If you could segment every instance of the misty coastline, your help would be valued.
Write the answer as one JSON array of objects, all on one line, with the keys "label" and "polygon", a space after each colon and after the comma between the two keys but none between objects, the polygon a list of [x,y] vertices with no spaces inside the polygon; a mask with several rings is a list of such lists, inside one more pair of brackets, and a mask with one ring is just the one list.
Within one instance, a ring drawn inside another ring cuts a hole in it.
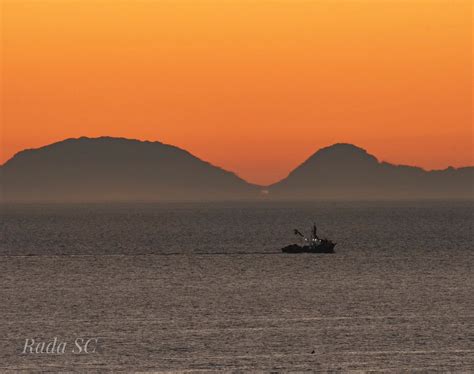
[{"label": "misty coastline", "polygon": [[365,150],[351,144],[340,143],[320,149],[280,181],[266,187],[249,183],[234,173],[215,166],[194,156],[185,150],[158,142],[148,142],[112,137],[69,139],[36,149],[22,151],[0,167],[0,189],[3,202],[82,202],[199,201],[334,200],[473,199],[474,167],[452,168],[429,171],[417,167],[391,164],[379,161]]}]

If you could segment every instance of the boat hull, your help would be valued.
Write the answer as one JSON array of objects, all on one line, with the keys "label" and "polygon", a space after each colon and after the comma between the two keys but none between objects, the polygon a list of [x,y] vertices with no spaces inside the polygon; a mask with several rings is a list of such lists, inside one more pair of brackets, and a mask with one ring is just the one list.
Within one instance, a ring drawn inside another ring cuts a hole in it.
[{"label": "boat hull", "polygon": [[324,241],[324,242],[317,246],[302,246],[295,244],[289,245],[283,248],[282,247],[282,252],[285,253],[335,253],[334,248],[336,244],[330,241]]}]

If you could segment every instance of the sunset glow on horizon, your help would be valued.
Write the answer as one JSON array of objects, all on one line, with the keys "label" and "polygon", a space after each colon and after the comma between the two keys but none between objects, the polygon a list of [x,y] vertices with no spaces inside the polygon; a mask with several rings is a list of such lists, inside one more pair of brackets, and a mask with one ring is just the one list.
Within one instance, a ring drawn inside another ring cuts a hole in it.
[{"label": "sunset glow on horizon", "polygon": [[472,0],[361,1],[301,1],[297,0],[261,1],[236,0],[116,1],[107,0],[47,1],[0,0],[2,4],[2,81],[1,164],[25,148],[34,148],[72,137],[116,136],[168,143],[187,150],[200,158],[234,172],[250,182],[265,184],[276,182],[320,148],[339,142],[354,143],[384,161],[433,169],[473,165],[472,32]]}]

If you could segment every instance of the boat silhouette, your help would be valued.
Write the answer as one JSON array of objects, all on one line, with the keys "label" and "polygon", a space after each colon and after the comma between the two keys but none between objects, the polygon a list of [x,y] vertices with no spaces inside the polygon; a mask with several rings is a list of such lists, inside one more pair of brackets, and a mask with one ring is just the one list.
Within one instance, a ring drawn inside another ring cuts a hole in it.
[{"label": "boat silhouette", "polygon": [[304,241],[303,245],[293,244],[286,246],[282,248],[282,252],[287,253],[334,253],[334,247],[337,244],[328,239],[318,237],[316,225],[314,223],[312,230],[310,239],[305,236],[297,229],[294,230],[294,234],[301,237]]}]

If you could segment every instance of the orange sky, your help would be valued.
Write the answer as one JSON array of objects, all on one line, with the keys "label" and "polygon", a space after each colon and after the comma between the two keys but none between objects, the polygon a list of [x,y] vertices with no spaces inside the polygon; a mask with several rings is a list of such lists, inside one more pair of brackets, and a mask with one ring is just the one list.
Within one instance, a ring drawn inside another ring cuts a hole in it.
[{"label": "orange sky", "polygon": [[473,165],[472,94],[472,2],[461,0],[359,0],[186,0],[30,0],[0,0],[2,4],[2,82],[1,163],[21,149],[40,146],[69,137],[110,135],[161,141],[185,148],[197,156],[237,173],[251,182],[268,183],[279,180],[317,149],[335,142],[350,142],[363,147],[383,160],[432,168]]}]

